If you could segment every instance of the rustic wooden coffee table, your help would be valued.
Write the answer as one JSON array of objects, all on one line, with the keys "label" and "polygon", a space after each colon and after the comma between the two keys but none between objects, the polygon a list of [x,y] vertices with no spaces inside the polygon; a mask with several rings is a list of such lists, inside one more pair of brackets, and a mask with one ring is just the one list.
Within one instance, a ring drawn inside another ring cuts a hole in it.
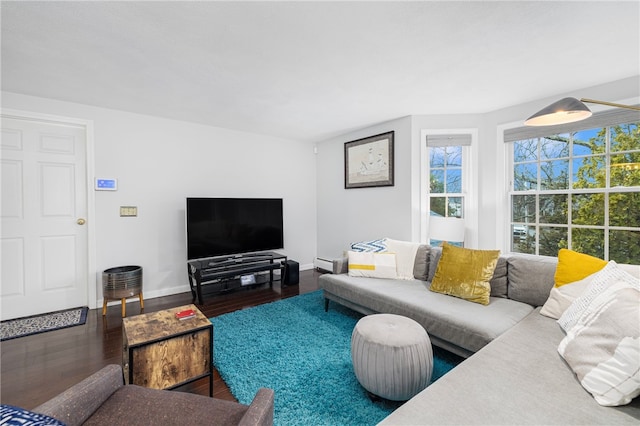
[{"label": "rustic wooden coffee table", "polygon": [[[209,376],[209,394],[213,397],[213,324],[193,305],[186,305],[162,311],[139,315],[123,319],[123,352],[122,359],[125,382],[150,388],[163,389],[172,389]],[[182,320],[176,318],[176,313],[190,309],[195,310],[196,316]]]}]

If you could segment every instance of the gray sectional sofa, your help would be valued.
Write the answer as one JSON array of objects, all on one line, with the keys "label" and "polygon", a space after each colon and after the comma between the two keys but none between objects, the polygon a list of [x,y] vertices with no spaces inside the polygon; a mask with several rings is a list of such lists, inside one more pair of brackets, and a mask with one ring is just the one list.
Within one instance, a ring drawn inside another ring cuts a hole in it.
[{"label": "gray sectional sofa", "polygon": [[540,308],[546,301],[553,286],[557,258],[519,254],[500,257],[492,279],[490,304],[486,306],[430,291],[429,287],[441,254],[441,248],[422,246],[417,254],[413,280],[404,280],[352,277],[347,274],[346,259],[334,262],[334,274],[324,274],[319,279],[319,285],[324,291],[325,309],[330,309],[330,302],[337,302],[364,314],[391,313],[406,316],[415,320],[427,330],[433,344],[468,358],[458,366],[403,405],[381,423],[385,425],[467,424],[636,424],[640,424],[640,397],[628,405],[619,407],[602,407],[582,387],[556,350],[564,334],[554,319],[539,315]]},{"label": "gray sectional sofa", "polygon": [[[334,274],[324,274],[319,279],[319,287],[323,289],[326,307],[333,301],[344,305],[364,314],[389,313],[406,316],[415,320],[423,326],[428,333],[433,344],[465,357],[471,355],[529,315],[535,307],[544,304],[553,285],[557,258],[524,255],[516,256],[500,256],[492,279],[490,304],[486,306],[442,294],[429,291],[429,285],[434,275],[442,252],[442,248],[423,245],[418,251],[414,273],[415,280],[403,280],[353,277],[347,274],[347,258],[334,262]],[[425,262],[417,258],[425,256]]]}]

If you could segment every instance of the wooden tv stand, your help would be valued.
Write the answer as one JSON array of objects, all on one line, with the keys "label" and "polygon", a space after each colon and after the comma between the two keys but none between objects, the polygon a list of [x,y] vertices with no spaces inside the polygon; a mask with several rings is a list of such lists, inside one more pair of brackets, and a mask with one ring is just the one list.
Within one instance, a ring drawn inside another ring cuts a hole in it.
[{"label": "wooden tv stand", "polygon": [[[272,286],[274,279],[274,270],[280,270],[280,282],[283,278],[287,257],[275,252],[261,252],[236,255],[220,256],[191,260],[187,262],[188,277],[192,295],[192,303],[195,303],[197,297],[198,304],[203,304],[202,285],[214,287],[214,291],[223,292],[243,287],[263,284],[267,282]],[[265,279],[268,271],[268,281]]]}]

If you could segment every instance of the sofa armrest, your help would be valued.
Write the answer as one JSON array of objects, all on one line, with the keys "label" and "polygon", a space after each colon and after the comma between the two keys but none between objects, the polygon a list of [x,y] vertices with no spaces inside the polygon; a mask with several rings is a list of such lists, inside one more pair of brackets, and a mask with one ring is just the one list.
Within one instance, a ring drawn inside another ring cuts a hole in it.
[{"label": "sofa armrest", "polygon": [[272,426],[274,418],[274,392],[272,389],[264,388],[260,388],[257,393],[245,414],[239,423],[239,426]]},{"label": "sofa armrest", "polygon": [[344,257],[340,259],[336,259],[332,261],[333,267],[332,273],[335,274],[340,274],[347,273],[348,271],[348,257]]},{"label": "sofa armrest", "polygon": [[33,411],[55,418],[63,422],[68,426],[72,426],[81,425],[118,389],[125,384],[122,369],[119,365],[112,364],[106,366],[97,372],[58,395],[34,409]]}]

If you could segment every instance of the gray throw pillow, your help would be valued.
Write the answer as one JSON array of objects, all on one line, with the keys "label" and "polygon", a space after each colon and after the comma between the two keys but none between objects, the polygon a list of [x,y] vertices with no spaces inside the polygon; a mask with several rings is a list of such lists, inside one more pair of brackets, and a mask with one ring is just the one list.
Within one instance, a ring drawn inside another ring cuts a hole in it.
[{"label": "gray throw pillow", "polygon": [[433,280],[437,267],[439,261],[442,254],[442,247],[431,247],[429,254],[428,280],[430,282]]},{"label": "gray throw pillow", "polygon": [[421,244],[418,248],[416,255],[413,272],[414,278],[419,280],[426,281],[428,276],[429,256],[430,250],[430,246],[425,244]]},{"label": "gray throw pillow", "polygon": [[507,260],[508,264],[508,298],[529,304],[535,307],[544,305],[549,296],[550,292],[554,285],[554,277],[558,259],[554,257],[524,254],[510,255]]}]

